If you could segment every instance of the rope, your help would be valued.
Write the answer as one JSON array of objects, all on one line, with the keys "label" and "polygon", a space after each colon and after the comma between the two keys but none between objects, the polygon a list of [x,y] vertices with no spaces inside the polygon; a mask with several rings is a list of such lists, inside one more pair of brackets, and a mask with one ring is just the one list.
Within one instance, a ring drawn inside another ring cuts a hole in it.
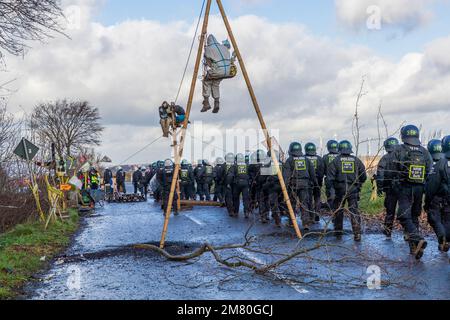
[{"label": "rope", "polygon": [[182,88],[190,61],[197,36],[203,13],[206,1],[207,0],[203,0],[203,2],[200,14],[198,20],[195,32],[190,49],[190,51],[188,57],[183,74],[178,91],[175,100],[175,104],[178,102],[179,96],[181,92]]},{"label": "rope", "polygon": [[125,160],[120,163],[124,164],[137,155],[141,153],[158,141],[164,136],[160,136],[149,144],[144,147],[135,153]]}]

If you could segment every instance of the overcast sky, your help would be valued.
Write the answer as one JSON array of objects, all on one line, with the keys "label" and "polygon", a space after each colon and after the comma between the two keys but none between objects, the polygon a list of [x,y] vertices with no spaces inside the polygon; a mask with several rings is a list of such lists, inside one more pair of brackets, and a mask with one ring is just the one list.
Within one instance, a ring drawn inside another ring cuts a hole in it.
[{"label": "overcast sky", "polygon": [[[423,126],[426,135],[435,130],[442,130],[448,135],[450,116],[450,2],[445,0],[323,0],[319,1],[295,0],[223,0],[229,16],[269,128],[280,130],[280,138],[284,147],[294,140],[304,143],[311,141],[317,143],[334,137],[351,139],[351,123],[357,94],[363,75],[367,81],[361,106],[362,139],[377,138],[377,114],[380,101],[390,131],[394,133],[404,121]],[[17,79],[12,86],[17,92],[10,99],[9,110],[19,115],[30,110],[38,102],[63,98],[87,100],[99,108],[106,128],[100,151],[120,163],[161,135],[157,109],[163,100],[174,100],[179,84],[202,1],[186,0],[65,0],[64,4],[71,14],[80,12],[69,30],[70,39],[59,36],[42,44],[35,43],[24,58],[6,57],[8,72],[0,74],[0,80]],[[202,96],[198,82],[191,121],[202,121],[205,129],[236,129],[259,128],[243,79],[240,74],[236,79],[224,81],[222,87],[222,112],[218,115],[200,114]],[[129,160],[129,164],[149,162],[170,156],[169,140],[160,140],[148,149]],[[220,40],[227,37],[216,7],[213,7],[209,33],[215,33]],[[186,104],[192,69],[192,62],[179,103]],[[217,157],[224,152],[218,145]]]}]

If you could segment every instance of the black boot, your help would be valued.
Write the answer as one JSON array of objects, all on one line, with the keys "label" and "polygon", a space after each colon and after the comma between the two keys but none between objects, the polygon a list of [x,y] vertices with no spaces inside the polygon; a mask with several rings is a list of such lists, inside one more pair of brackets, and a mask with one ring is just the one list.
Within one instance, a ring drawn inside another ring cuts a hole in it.
[{"label": "black boot", "polygon": [[383,234],[388,238],[392,238],[392,227],[388,226],[384,226]]},{"label": "black boot", "polygon": [[210,100],[205,98],[203,102],[203,107],[201,111],[203,113],[209,111],[211,108],[211,106],[209,102],[209,101]]},{"label": "black boot", "polygon": [[415,256],[416,260],[420,260],[423,257],[424,253],[425,250],[427,246],[427,242],[425,240],[421,240],[416,243],[418,244],[415,244],[414,249],[413,255]]},{"label": "black boot", "polygon": [[214,105],[214,109],[213,109],[212,113],[216,114],[219,113],[220,109],[220,101],[219,99],[215,99]]},{"label": "black boot", "polygon": [[447,242],[445,237],[443,237],[439,239],[439,248],[438,246],[439,251],[443,252],[445,253],[449,251],[450,249],[449,243]]}]

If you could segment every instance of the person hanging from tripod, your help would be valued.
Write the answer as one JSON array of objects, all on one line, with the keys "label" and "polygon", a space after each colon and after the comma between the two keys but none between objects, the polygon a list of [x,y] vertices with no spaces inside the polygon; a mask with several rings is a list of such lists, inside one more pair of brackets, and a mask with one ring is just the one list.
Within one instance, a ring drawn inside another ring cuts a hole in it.
[{"label": "person hanging from tripod", "polygon": [[227,40],[223,41],[221,45],[213,35],[209,35],[208,37],[204,55],[204,60],[205,74],[203,78],[203,96],[204,98],[202,112],[206,112],[211,109],[209,98],[212,95],[214,99],[214,106],[213,113],[218,113],[220,109],[220,85],[222,80],[235,77],[237,73],[237,69],[235,65],[236,56],[234,52],[231,56],[231,43]]}]

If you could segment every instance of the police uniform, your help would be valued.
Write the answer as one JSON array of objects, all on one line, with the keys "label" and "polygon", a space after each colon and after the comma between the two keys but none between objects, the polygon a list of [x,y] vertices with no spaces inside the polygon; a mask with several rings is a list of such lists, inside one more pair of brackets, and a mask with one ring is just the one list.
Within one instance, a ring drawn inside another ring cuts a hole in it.
[{"label": "police uniform", "polygon": [[324,170],[325,178],[324,180],[328,206],[331,211],[335,210],[333,209],[334,204],[336,195],[335,190],[332,184],[329,180],[328,175],[328,171],[329,167],[334,160],[339,156],[339,153],[328,153],[328,154],[324,156],[323,161],[324,159]]},{"label": "police uniform", "polygon": [[318,187],[318,184],[315,171],[314,166],[306,156],[293,156],[291,155],[283,166],[283,173],[285,181],[288,183],[290,196],[292,203],[295,204],[298,200],[301,207],[301,217],[304,228],[309,228],[310,224],[312,224],[315,218],[315,214],[312,209],[310,196],[312,189]]},{"label": "police uniform", "polygon": [[[439,250],[445,252],[449,252],[450,234],[450,152],[446,157],[442,158],[437,162],[436,162],[432,171],[427,180],[425,202],[425,209],[428,215],[428,220],[434,231],[438,239],[439,245]],[[446,143],[450,143],[450,139],[448,139]]]},{"label": "police uniform", "polygon": [[[272,161],[267,165],[263,166],[263,170],[266,171],[268,169],[266,181],[265,182],[263,188],[268,195],[268,204],[270,209],[272,213],[272,217],[274,220],[277,226],[281,226],[281,214],[283,210],[284,198],[281,186],[278,175],[277,169],[274,165]],[[279,166],[279,170],[283,171],[283,165],[280,161]]]},{"label": "police uniform", "polygon": [[192,186],[193,181],[195,180],[193,170],[187,165],[182,165],[181,167],[179,177],[180,175],[180,183],[181,199],[184,200],[194,200],[195,198],[195,194],[193,193]]},{"label": "police uniform", "polygon": [[318,220],[321,207],[321,195],[322,197],[321,189],[322,189],[325,172],[325,167],[324,160],[320,156],[316,155],[307,155],[307,159],[313,164],[315,171],[318,185],[310,191],[312,191],[310,195],[312,204],[312,207],[315,212],[315,220]]},{"label": "police uniform", "polygon": [[250,203],[251,211],[255,210],[258,205],[258,193],[260,189],[257,184],[257,177],[258,177],[260,173],[261,165],[255,161],[255,163],[254,164],[252,160],[252,163],[248,165],[249,174],[250,192]]},{"label": "police uniform", "polygon": [[223,203],[225,202],[224,197],[224,190],[223,181],[226,169],[226,165],[224,164],[217,164],[214,168],[213,173],[215,189],[215,196],[214,200]]},{"label": "police uniform", "polygon": [[194,170],[194,175],[197,187],[196,188],[196,193],[199,197],[201,202],[205,200],[204,197],[203,184],[201,181],[201,173],[203,169],[203,165],[200,161],[197,166]]},{"label": "police uniform", "polygon": [[[167,209],[170,196],[170,192],[173,178],[174,178],[174,170],[175,172],[174,166],[165,166],[163,169],[158,172],[157,177],[158,181],[162,187],[161,189],[162,195],[162,210],[163,208],[165,214]],[[178,197],[177,192],[174,192],[174,194],[172,206],[172,210],[176,213],[177,213],[177,201]]]},{"label": "police uniform", "polygon": [[248,165],[244,163],[238,163],[232,167],[233,172],[233,196],[234,214],[238,215],[240,207],[240,198],[242,194],[242,198],[244,209],[244,214],[247,219],[250,215],[251,211],[250,206],[250,200],[249,187],[250,179],[248,169]]},{"label": "police uniform", "polygon": [[208,164],[204,164],[198,172],[198,178],[197,183],[200,184],[200,196],[201,200],[211,201],[211,199],[210,192],[213,180],[213,167]]},{"label": "police uniform", "polygon": [[398,145],[398,139],[388,139],[385,143],[385,148],[388,153],[382,157],[378,165],[375,177],[378,193],[380,196],[385,192],[385,199],[384,204],[386,211],[386,215],[384,223],[384,234],[389,237],[391,236],[395,218],[399,197],[398,185],[396,181],[395,168],[393,154],[393,152]]},{"label": "police uniform", "polygon": [[419,228],[419,218],[422,212],[423,197],[425,188],[425,184],[428,174],[432,168],[432,162],[431,157],[427,150],[421,146],[401,145],[393,154],[395,164],[396,178],[399,182],[399,206],[397,216],[405,231],[410,237],[413,242],[417,242],[423,239],[420,235]]},{"label": "police uniform", "polygon": [[155,173],[157,181],[158,181],[158,187],[155,193],[154,192],[154,197],[156,202],[162,202],[163,196],[163,184],[162,186],[164,171],[164,164],[163,162],[159,162]]},{"label": "police uniform", "polygon": [[233,194],[234,184],[234,165],[230,163],[226,163],[224,169],[225,171],[223,177],[222,184],[224,192],[224,198],[228,213],[231,217],[236,216],[237,212],[235,210]]},{"label": "police uniform", "polygon": [[341,235],[343,230],[344,212],[344,206],[347,203],[351,216],[352,229],[355,236],[355,240],[360,240],[361,232],[361,215],[359,211],[358,204],[360,191],[367,178],[365,167],[361,160],[354,156],[350,154],[341,154],[329,165],[327,175],[329,180],[336,193],[336,197],[333,207],[336,211],[334,219],[334,227],[337,236]]}]

